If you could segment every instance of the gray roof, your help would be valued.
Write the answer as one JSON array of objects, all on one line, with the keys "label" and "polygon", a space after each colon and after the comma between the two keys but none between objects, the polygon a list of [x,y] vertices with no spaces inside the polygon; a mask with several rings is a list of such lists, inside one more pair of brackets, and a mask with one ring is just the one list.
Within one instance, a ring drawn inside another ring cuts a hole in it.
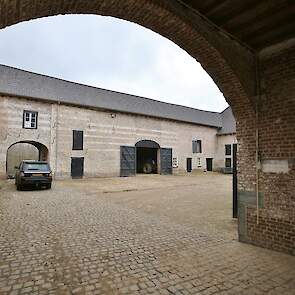
[{"label": "gray roof", "polygon": [[8,95],[24,97],[47,101],[57,102],[100,109],[155,117],[168,119],[209,126],[218,128],[222,128],[223,124],[222,117],[220,113],[205,111],[177,105],[162,102],[151,99],[103,89],[84,85],[34,73],[18,69],[3,65],[0,65],[0,93]]},{"label": "gray roof", "polygon": [[232,110],[229,106],[227,109],[225,109],[221,114],[220,112],[222,123],[222,127],[218,132],[218,134],[222,135],[227,134],[231,134],[236,132],[236,121],[233,115]]}]

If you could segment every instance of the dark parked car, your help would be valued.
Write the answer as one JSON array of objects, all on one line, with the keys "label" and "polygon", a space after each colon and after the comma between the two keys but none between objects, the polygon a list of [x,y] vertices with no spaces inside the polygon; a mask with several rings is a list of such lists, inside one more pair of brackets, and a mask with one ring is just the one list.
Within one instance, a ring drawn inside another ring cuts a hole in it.
[{"label": "dark parked car", "polygon": [[47,186],[45,187],[49,189],[51,188],[52,178],[52,173],[50,167],[48,163],[44,161],[37,161],[23,160],[20,164],[20,165],[17,169],[15,177],[15,183],[18,191],[19,190],[20,190],[26,186]]}]

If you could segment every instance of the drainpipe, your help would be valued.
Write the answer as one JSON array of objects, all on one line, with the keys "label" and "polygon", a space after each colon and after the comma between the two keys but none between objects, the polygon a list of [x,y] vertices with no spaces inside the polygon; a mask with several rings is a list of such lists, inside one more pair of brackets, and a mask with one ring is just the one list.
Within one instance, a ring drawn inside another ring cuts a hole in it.
[{"label": "drainpipe", "polygon": [[59,127],[58,129],[59,125],[59,113],[60,101],[58,101],[57,106],[56,123],[56,128],[55,145],[56,145],[55,148],[55,179],[57,176],[57,172],[58,156],[58,141]]},{"label": "drainpipe", "polygon": [[255,156],[256,166],[256,210],[257,216],[256,220],[257,226],[259,223],[259,177],[260,163],[259,142],[259,112],[261,96],[261,89],[260,70],[259,57],[260,56],[256,55],[256,101],[255,105],[256,119],[256,152]]}]

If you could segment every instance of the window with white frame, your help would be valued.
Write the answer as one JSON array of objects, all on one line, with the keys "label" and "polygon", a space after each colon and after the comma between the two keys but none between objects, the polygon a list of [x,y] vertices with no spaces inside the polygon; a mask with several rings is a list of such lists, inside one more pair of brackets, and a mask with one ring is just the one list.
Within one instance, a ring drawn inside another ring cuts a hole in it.
[{"label": "window with white frame", "polygon": [[28,129],[37,129],[37,126],[38,112],[33,111],[29,111],[25,110],[23,114],[23,128]]}]

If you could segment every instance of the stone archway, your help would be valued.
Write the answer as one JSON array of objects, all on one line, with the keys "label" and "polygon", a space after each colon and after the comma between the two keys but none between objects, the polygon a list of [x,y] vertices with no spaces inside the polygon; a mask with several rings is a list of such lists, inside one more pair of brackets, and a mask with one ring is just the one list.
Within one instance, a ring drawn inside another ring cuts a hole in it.
[{"label": "stone archway", "polygon": [[160,146],[157,142],[150,140],[141,140],[135,144],[136,152],[136,173],[151,174],[159,174],[160,172]]},{"label": "stone archway", "polygon": [[[240,225],[240,239],[248,242],[294,254],[294,242],[295,226],[294,215],[295,209],[294,192],[294,153],[295,147],[294,132],[295,128],[294,121],[295,103],[294,99],[295,55],[295,47],[290,38],[288,43],[258,52],[254,52],[246,46],[211,22],[201,14],[184,4],[193,1],[171,0],[84,0],[46,0],[42,1],[28,0],[24,1],[16,0],[0,0],[0,29],[23,21],[61,14],[95,14],[115,17],[134,22],[152,30],[171,40],[185,50],[201,64],[222,92],[232,109],[237,122],[237,138],[239,143],[238,156],[238,187],[241,192],[240,196],[245,202],[244,210],[239,221]],[[256,168],[260,166],[255,162],[259,154],[262,165],[260,176],[256,179],[257,173]],[[264,201],[264,205],[259,205],[259,194]]]},{"label": "stone archway", "polygon": [[39,142],[33,141],[27,140],[29,141],[22,141],[16,142],[9,146],[7,150],[6,157],[6,173],[8,178],[13,178],[15,174],[15,167],[20,165],[18,164],[23,160],[33,160],[48,161],[49,152],[47,147],[43,144]]}]

